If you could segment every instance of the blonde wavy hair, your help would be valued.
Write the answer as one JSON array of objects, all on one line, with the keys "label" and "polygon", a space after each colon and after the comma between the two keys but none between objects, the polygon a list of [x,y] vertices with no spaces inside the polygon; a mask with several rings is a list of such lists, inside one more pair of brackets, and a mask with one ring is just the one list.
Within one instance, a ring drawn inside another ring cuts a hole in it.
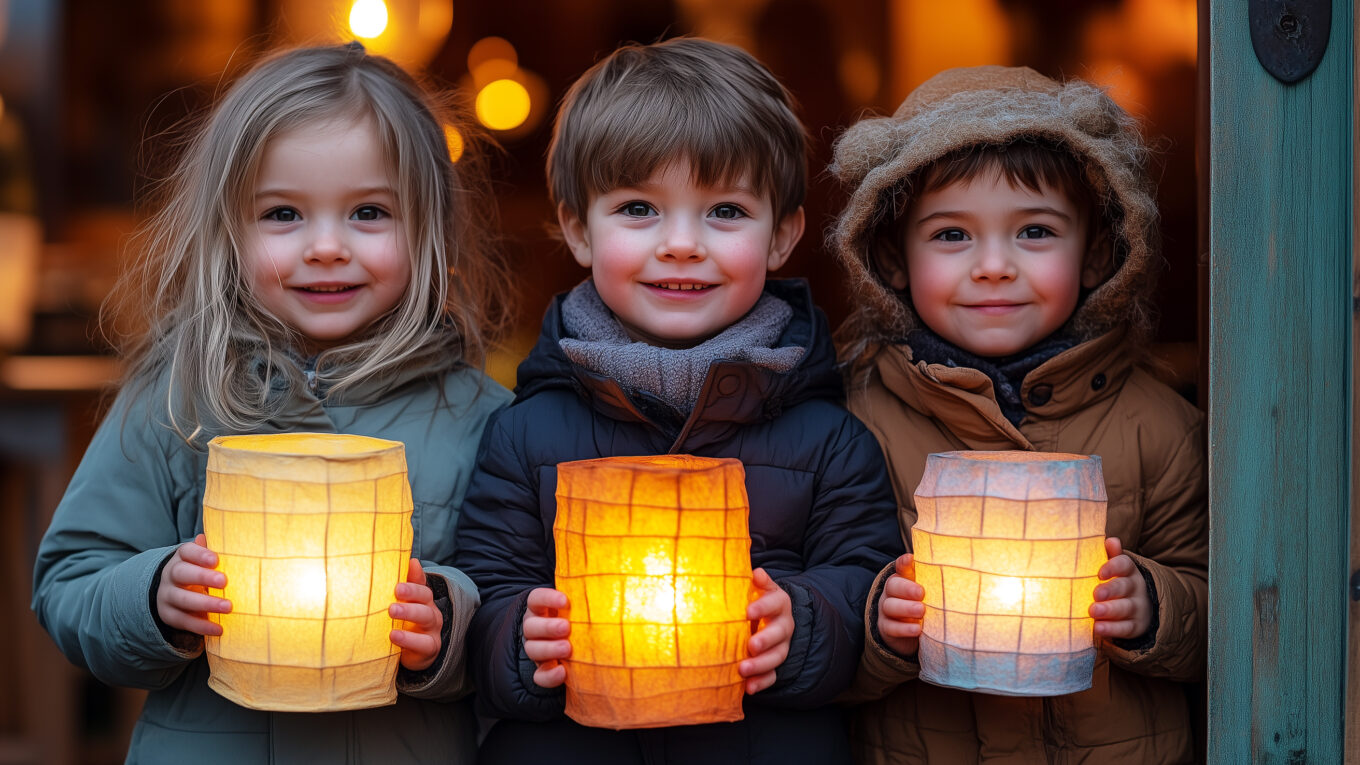
[{"label": "blonde wavy hair", "polygon": [[[170,425],[189,444],[208,426],[234,431],[254,430],[275,414],[274,387],[306,384],[289,350],[300,346],[300,334],[266,310],[250,291],[241,254],[257,172],[269,141],[283,132],[340,117],[372,117],[388,160],[411,260],[411,280],[399,304],[357,336],[320,354],[316,374],[334,396],[364,379],[417,364],[435,371],[481,362],[510,317],[505,269],[492,241],[495,217],[477,145],[480,137],[459,110],[390,61],[353,44],[293,49],[267,56],[237,80],[183,142],[174,170],[151,187],[154,211],[132,240],[133,256],[101,317],[127,361],[126,386],[148,386],[168,378],[163,406]],[[456,164],[451,160],[444,126],[459,130],[466,148]]]}]

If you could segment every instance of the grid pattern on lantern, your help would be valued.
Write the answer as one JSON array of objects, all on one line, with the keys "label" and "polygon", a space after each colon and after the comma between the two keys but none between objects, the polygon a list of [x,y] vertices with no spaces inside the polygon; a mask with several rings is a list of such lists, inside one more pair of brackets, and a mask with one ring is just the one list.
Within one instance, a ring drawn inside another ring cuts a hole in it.
[{"label": "grid pattern on lantern", "polygon": [[[615,727],[645,727],[685,722],[688,714],[711,714],[716,709],[735,709],[732,719],[740,719],[742,688],[736,665],[744,656],[751,625],[744,614],[751,598],[750,545],[744,479],[739,463],[691,472],[682,470],[630,471],[604,461],[559,465],[558,505],[554,528],[557,557],[556,587],[569,597],[572,651],[568,666],[568,713],[584,700],[591,709],[606,711],[599,724]],[[666,710],[664,717],[650,718],[635,702],[653,700]]]},{"label": "grid pattern on lantern", "polygon": [[917,522],[912,530],[916,578],[925,591],[920,651],[923,678],[947,685],[1017,695],[1051,695],[1088,687],[1094,657],[1093,620],[1088,616],[1099,569],[1105,560],[1105,492],[1097,461],[1078,459],[1040,463],[971,462],[952,455],[933,455],[916,494]]},{"label": "grid pattern on lantern", "polygon": [[[397,583],[404,580],[412,540],[409,487],[405,471],[339,483],[262,478],[257,474],[219,472],[209,469],[204,500],[204,532],[221,560],[220,569],[231,572],[226,589],[212,592],[233,601],[232,613],[211,616],[223,626],[223,636],[211,639],[217,659],[240,664],[268,665],[275,674],[294,668],[329,670],[326,676],[303,675],[302,685],[333,684],[335,673],[381,671],[399,651],[388,639],[395,622],[387,612]],[[327,589],[326,582],[346,582],[348,587]],[[342,554],[357,547],[366,551],[358,554]],[[347,669],[350,664],[383,666]]]}]

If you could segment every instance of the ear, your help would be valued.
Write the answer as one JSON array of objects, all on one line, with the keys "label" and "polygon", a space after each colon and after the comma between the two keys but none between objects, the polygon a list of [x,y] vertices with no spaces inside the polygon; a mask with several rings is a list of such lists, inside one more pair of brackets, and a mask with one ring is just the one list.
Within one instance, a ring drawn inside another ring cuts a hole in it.
[{"label": "ear", "polygon": [[767,271],[777,270],[787,261],[794,247],[801,238],[805,225],[805,216],[804,209],[800,206],[794,211],[783,217],[778,223],[773,234],[769,253],[767,259]]},{"label": "ear", "polygon": [[558,223],[564,239],[577,263],[585,268],[590,268],[592,263],[592,256],[587,227],[584,221],[579,217],[564,202],[558,204],[557,213]]},{"label": "ear", "polygon": [[1102,227],[1092,238],[1087,250],[1082,259],[1081,276],[1081,286],[1088,290],[1093,289],[1104,283],[1113,274],[1113,242],[1108,228]]},{"label": "ear", "polygon": [[903,236],[898,225],[885,225],[875,234],[871,242],[870,265],[890,288],[898,292],[904,291],[908,285],[908,274]]}]

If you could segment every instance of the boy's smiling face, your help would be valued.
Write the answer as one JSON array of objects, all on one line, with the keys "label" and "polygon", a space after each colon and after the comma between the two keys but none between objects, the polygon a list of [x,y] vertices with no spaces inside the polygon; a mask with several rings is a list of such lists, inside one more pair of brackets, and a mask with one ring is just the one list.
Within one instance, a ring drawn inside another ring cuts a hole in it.
[{"label": "boy's smiling face", "polygon": [[804,229],[802,208],[778,221],[769,194],[758,194],[745,179],[711,186],[698,185],[692,176],[690,163],[682,159],[662,168],[635,186],[617,188],[591,196],[584,221],[562,205],[558,211],[560,227],[576,261],[590,270],[598,293],[633,339],[664,347],[691,347],[723,331],[747,313],[761,296],[767,272],[778,268],[785,262]]},{"label": "boy's smiling face", "polygon": [[1045,184],[1039,192],[1012,184],[996,170],[918,195],[910,204],[903,223],[906,272],[889,267],[887,277],[895,289],[910,288],[911,302],[924,324],[946,340],[981,357],[1002,357],[1023,351],[1060,328],[1075,312],[1082,287],[1097,287],[1103,274],[1098,258],[1086,256],[1096,245],[1089,233],[1087,216],[1065,194]]}]

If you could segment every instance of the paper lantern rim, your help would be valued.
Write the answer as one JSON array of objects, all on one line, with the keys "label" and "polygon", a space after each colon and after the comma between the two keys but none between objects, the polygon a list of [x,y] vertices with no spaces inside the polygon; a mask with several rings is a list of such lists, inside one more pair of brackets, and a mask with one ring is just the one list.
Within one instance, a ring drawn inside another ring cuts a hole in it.
[{"label": "paper lantern rim", "polygon": [[961,450],[957,451],[930,453],[928,459],[976,461],[980,462],[1021,464],[1046,462],[1051,463],[1060,463],[1064,462],[1079,463],[1091,462],[1100,463],[1100,456],[1071,453],[1017,450],[976,451]]},{"label": "paper lantern rim", "polygon": [[364,459],[396,449],[405,449],[402,442],[355,434],[307,432],[267,433],[218,436],[209,441],[209,447],[222,450],[287,457],[319,457],[333,460]]},{"label": "paper lantern rim", "polygon": [[648,455],[605,457],[564,462],[558,464],[558,469],[581,471],[596,469],[622,469],[635,472],[643,472],[661,475],[687,473],[691,474],[711,470],[719,470],[735,465],[742,468],[741,460],[732,458],[706,457],[682,454],[669,454],[665,455]]}]

